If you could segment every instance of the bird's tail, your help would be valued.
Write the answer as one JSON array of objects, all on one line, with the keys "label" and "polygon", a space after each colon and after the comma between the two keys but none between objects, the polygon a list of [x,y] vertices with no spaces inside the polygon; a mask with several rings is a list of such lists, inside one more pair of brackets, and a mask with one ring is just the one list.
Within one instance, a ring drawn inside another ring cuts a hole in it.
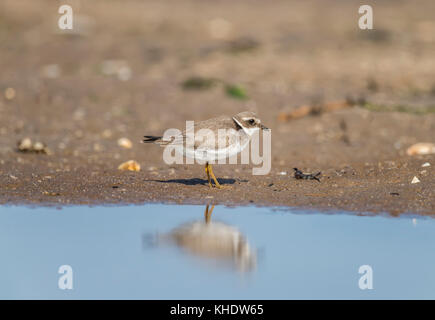
[{"label": "bird's tail", "polygon": [[169,140],[164,140],[163,137],[159,136],[144,136],[143,144],[144,143],[153,143],[157,144],[161,146],[164,146],[169,144],[174,141],[174,138],[173,138]]},{"label": "bird's tail", "polygon": [[143,142],[146,143],[158,143],[162,141],[162,137],[160,136],[144,136],[144,138]]}]

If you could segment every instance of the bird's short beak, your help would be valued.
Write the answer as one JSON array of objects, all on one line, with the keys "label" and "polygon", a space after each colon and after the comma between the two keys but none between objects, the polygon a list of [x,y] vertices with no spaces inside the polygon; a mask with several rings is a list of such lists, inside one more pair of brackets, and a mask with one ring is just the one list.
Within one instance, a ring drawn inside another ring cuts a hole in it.
[{"label": "bird's short beak", "polygon": [[262,129],[268,131],[272,130],[262,124],[260,124],[261,128]]}]

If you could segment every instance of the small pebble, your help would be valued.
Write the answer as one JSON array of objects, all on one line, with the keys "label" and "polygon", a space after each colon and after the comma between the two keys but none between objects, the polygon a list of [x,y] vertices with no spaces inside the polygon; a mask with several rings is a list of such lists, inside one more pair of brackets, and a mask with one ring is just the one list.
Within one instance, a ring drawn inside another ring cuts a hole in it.
[{"label": "small pebble", "polygon": [[97,143],[96,142],[93,146],[93,150],[97,152],[102,151],[103,149],[102,145],[101,145]]},{"label": "small pebble", "polygon": [[128,81],[132,76],[132,71],[127,62],[128,61],[122,60],[106,60],[102,62],[101,66],[101,70],[103,74],[108,75],[116,75],[120,81]]},{"label": "small pebble", "polygon": [[83,120],[86,115],[86,111],[82,108],[79,108],[75,110],[73,114],[73,119],[77,121],[79,121]]},{"label": "small pebble", "polygon": [[84,136],[84,134],[82,130],[76,130],[74,133],[75,137],[79,139],[83,138]]},{"label": "small pebble", "polygon": [[112,135],[112,131],[108,129],[107,129],[102,132],[102,136],[105,138],[110,138]]},{"label": "small pebble", "polygon": [[422,167],[428,167],[431,165],[429,164],[431,163],[427,162],[423,164]]},{"label": "small pebble", "polygon": [[130,67],[126,66],[124,66],[119,69],[117,73],[118,79],[122,81],[128,81],[132,76],[132,71]]},{"label": "small pebble", "polygon": [[44,78],[54,79],[58,78],[60,76],[61,70],[59,66],[60,65],[54,64],[48,64],[50,65],[46,65],[41,68],[41,76],[46,77]]},{"label": "small pebble", "polygon": [[11,87],[5,89],[7,90],[4,91],[4,95],[7,100],[11,100],[15,98],[16,94],[16,92],[14,88],[9,88]]}]

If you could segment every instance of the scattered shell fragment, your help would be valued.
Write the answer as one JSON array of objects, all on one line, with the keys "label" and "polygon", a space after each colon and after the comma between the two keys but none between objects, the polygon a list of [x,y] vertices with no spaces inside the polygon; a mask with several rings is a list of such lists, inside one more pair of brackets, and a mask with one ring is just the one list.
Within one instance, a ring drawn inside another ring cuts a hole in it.
[{"label": "scattered shell fragment", "polygon": [[132,144],[131,140],[130,140],[127,138],[119,138],[117,142],[120,147],[121,145],[121,147],[129,149],[132,148]]},{"label": "scattered shell fragment", "polygon": [[27,152],[40,153],[49,154],[49,150],[48,149],[44,143],[38,141],[34,143],[31,142],[33,141],[29,138],[27,137],[23,139],[19,141],[18,140],[17,147],[19,152]]},{"label": "scattered shell fragment", "polygon": [[430,163],[429,162],[425,162],[422,166],[423,167],[429,167],[430,165]]},{"label": "scattered shell fragment", "polygon": [[32,142],[30,138],[25,138],[18,142],[18,148],[21,152],[22,151],[28,150],[32,148]]},{"label": "scattered shell fragment", "polygon": [[57,192],[42,191],[44,192],[41,192],[45,195],[52,196],[58,196],[61,194]]},{"label": "scattered shell fragment", "polygon": [[118,168],[120,170],[138,171],[140,171],[140,165],[137,161],[133,160],[129,160],[119,165]]},{"label": "scattered shell fragment", "polygon": [[281,172],[279,172],[278,175],[287,175],[287,172],[283,171]]},{"label": "scattered shell fragment", "polygon": [[419,183],[420,181],[415,175],[411,182],[413,184]]},{"label": "scattered shell fragment", "polygon": [[435,144],[433,143],[416,143],[408,148],[406,152],[407,152],[408,155],[420,155],[435,154]]},{"label": "scattered shell fragment", "polygon": [[43,143],[39,142],[35,142],[33,146],[34,151],[38,152],[42,152],[43,151],[45,147]]}]

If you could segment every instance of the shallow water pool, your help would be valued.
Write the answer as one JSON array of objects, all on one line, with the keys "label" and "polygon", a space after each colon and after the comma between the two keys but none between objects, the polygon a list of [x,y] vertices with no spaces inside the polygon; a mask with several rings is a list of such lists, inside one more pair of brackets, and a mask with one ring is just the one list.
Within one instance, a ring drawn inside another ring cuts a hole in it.
[{"label": "shallow water pool", "polygon": [[185,206],[148,204],[140,206],[100,207],[73,206],[60,209],[43,207],[0,206],[0,253],[1,257],[0,298],[5,299],[247,299],[326,299],[435,298],[435,219],[407,216],[396,218],[384,216],[360,216],[345,213],[327,214],[297,210],[250,207],[231,208],[220,206]]}]

